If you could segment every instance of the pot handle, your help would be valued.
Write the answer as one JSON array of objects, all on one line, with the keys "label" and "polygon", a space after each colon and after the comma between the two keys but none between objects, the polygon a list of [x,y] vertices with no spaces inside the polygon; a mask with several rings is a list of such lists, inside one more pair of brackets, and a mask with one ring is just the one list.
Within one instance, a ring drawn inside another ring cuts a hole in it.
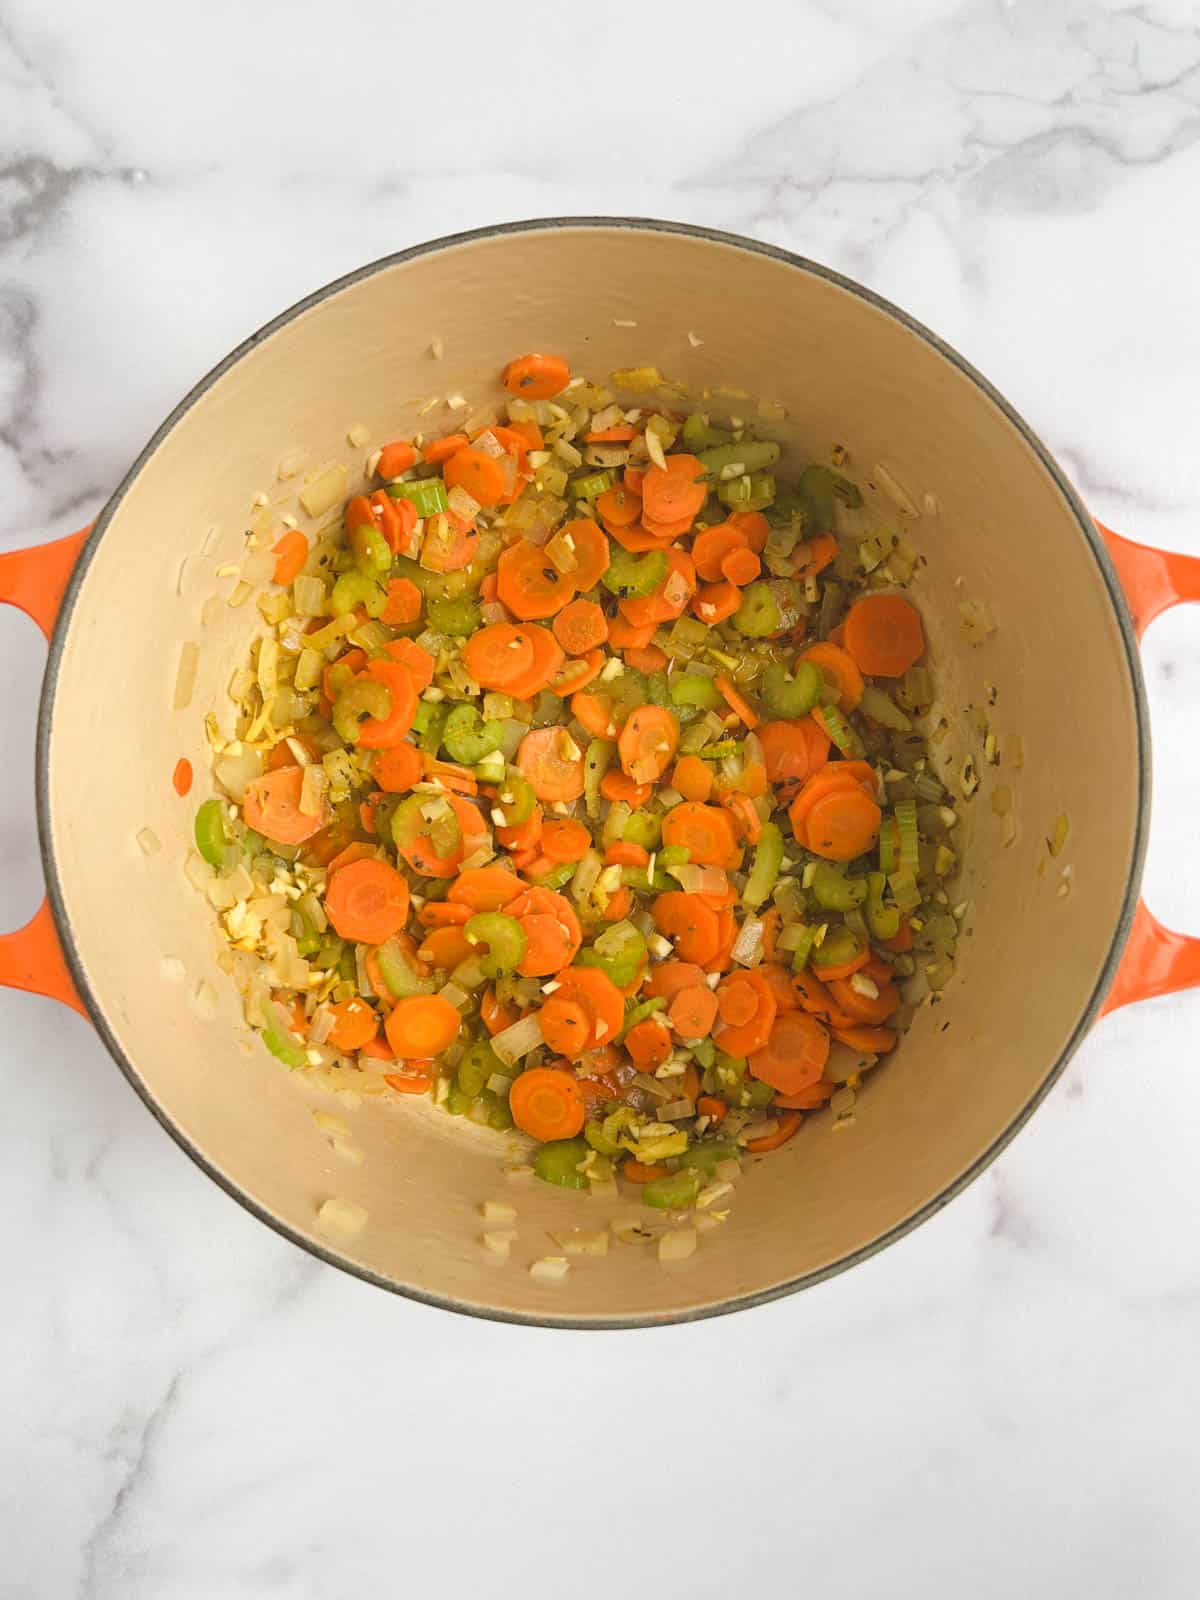
[{"label": "pot handle", "polygon": [[[43,545],[0,555],[0,602],[15,605],[31,618],[49,640],[71,575],[91,526],[79,532]],[[37,912],[23,928],[0,936],[0,986],[15,988],[53,998],[87,1016],[67,966],[47,899],[43,901]]]},{"label": "pot handle", "polygon": [[[1133,1002],[1200,985],[1200,940],[1165,928],[1139,899],[1122,958],[1102,1011],[1103,1015]],[[1097,522],[1119,579],[1139,640],[1154,619],[1176,604],[1200,600],[1200,558],[1144,546],[1124,538]]]}]

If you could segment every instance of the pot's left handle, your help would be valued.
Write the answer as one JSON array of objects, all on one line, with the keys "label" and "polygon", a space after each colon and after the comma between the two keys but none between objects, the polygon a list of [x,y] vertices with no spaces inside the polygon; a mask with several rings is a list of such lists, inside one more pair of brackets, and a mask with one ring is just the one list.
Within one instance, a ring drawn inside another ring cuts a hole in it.
[{"label": "pot's left handle", "polygon": [[[40,546],[0,555],[0,602],[15,605],[32,618],[49,640],[59,613],[68,582],[91,528]],[[0,937],[0,986],[12,987],[55,999],[86,1015],[66,963],[48,903],[46,899],[26,926]]]},{"label": "pot's left handle", "polygon": [[[1105,1014],[1132,1002],[1200,986],[1200,938],[1180,934],[1164,927],[1139,900],[1121,961],[1103,1008]],[[1120,581],[1138,639],[1157,616],[1178,603],[1200,602],[1200,559],[1131,542],[1097,522]]]}]

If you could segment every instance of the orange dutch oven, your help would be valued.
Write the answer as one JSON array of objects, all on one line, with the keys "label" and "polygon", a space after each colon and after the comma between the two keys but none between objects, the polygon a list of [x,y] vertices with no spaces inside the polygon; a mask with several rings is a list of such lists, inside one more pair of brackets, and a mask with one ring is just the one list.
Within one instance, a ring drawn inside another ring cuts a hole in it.
[{"label": "orange dutch oven", "polygon": [[[0,559],[0,597],[28,612],[51,639],[37,735],[37,808],[48,900],[27,926],[0,939],[0,982],[57,998],[89,1018],[135,1089],[188,1155],[245,1206],[296,1243],[376,1284],[444,1307],[501,1318],[574,1327],[642,1325],[736,1310],[814,1283],[868,1256],[934,1213],[986,1166],[1024,1124],[1103,1011],[1200,982],[1200,942],[1163,929],[1138,899],[1150,799],[1150,746],[1137,636],[1166,607],[1200,597],[1200,561],[1143,547],[1097,526],[1031,428],[961,357],[896,307],[822,266],[750,240],[656,221],[570,219],[519,224],[447,238],[376,262],[316,293],[255,334],[199,383],[156,432],[89,531]],[[694,393],[727,388],[732,409],[764,400],[793,462],[844,443],[860,481],[902,484],[909,514],[869,487],[888,526],[900,520],[927,560],[915,583],[955,759],[979,750],[960,708],[983,705],[995,731],[1021,740],[1023,764],[989,767],[960,825],[961,898],[970,903],[956,976],[936,1007],[922,1006],[900,1052],[867,1080],[852,1129],[833,1137],[828,1116],[811,1117],[790,1145],[747,1169],[731,1216],[686,1263],[660,1265],[651,1249],[621,1244],[552,1285],[529,1276],[528,1262],[552,1249],[545,1232],[608,1222],[608,1203],[500,1176],[504,1140],[419,1102],[333,1106],[290,1078],[245,1028],[234,986],[217,965],[211,913],[183,876],[195,803],[209,791],[202,713],[225,706],[227,684],[260,620],[254,606],[207,605],[219,566],[238,563],[257,495],[299,515],[280,457],[349,465],[348,493],[361,488],[365,453],[347,446],[347,427],[361,423],[376,444],[454,415],[420,408],[457,392],[479,406],[498,398],[502,365],[525,348],[553,349],[589,375],[651,362]],[[480,1246],[479,1203],[501,1195],[518,1206],[518,1243],[509,1263],[489,1261]],[[350,1239],[322,1234],[316,1210],[334,1194],[365,1208],[367,1223]],[[998,628],[977,647],[965,641],[958,608],[965,597],[987,601]],[[354,1166],[335,1155],[314,1110],[337,1114],[364,1160]],[[183,643],[200,646],[196,686],[186,709],[172,709]],[[199,780],[186,802],[172,793],[171,769],[186,754]],[[999,783],[1010,789],[1016,833],[988,801]],[[1059,816],[1070,822],[1064,851],[1050,858],[1045,839]],[[81,807],[78,772],[101,775]],[[147,856],[137,839],[146,829],[163,847]]]}]

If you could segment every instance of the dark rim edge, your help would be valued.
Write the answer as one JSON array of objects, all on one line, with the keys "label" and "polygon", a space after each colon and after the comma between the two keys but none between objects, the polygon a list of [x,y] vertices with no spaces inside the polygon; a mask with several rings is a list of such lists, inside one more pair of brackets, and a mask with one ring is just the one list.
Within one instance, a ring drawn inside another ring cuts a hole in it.
[{"label": "dark rim edge", "polygon": [[[91,1019],[114,1061],[160,1125],[208,1177],[261,1222],[320,1261],[397,1295],[436,1308],[494,1322],[580,1331],[643,1329],[704,1320],[765,1304],[828,1280],[874,1256],[941,1211],[973,1182],[1015,1138],[1058,1080],[1096,1018],[1116,972],[1136,907],[1148,833],[1150,758],[1148,714],[1137,643],[1121,586],[1096,526],[1052,455],[1014,407],[958,352],[912,316],[873,291],[830,268],[782,248],[716,229],[646,218],[580,216],[523,220],[446,235],[376,260],[326,284],[279,314],[237,346],[194,385],[155,431],[100,512],[69,581],[50,644],[38,714],[35,760],[36,813],[46,887],[68,967]],[[813,1272],[758,1291],[683,1312],[620,1318],[527,1315],[440,1296],[383,1276],[293,1229],[228,1178],[163,1112],[111,1030],[73,941],[56,864],[48,798],[49,741],[63,647],[79,593],[98,544],[133,481],[166,437],[214,383],[247,354],[287,324],[348,287],[404,262],[461,245],[512,234],[590,227],[680,235],[767,257],[821,278],[858,298],[913,332],[971,381],[1021,436],[1069,506],[1106,584],[1123,640],[1133,693],[1139,756],[1137,811],[1125,895],[1113,938],[1090,997],[1064,1047],[1036,1091],[984,1152],[942,1191],[869,1244]]]}]

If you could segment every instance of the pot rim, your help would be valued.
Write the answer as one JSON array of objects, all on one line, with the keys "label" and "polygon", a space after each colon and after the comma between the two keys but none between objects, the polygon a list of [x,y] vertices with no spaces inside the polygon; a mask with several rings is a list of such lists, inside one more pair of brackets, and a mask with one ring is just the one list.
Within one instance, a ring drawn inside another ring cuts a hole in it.
[{"label": "pot rim", "polygon": [[[819,1284],[872,1257],[938,1213],[988,1167],[1021,1130],[1056,1082],[1095,1020],[1114,977],[1136,908],[1148,834],[1150,787],[1149,717],[1136,639],[1124,595],[1100,534],[1056,460],[1022,416],[963,356],[915,318],[879,294],[832,269],[786,249],[718,229],[645,217],[567,216],[521,220],[448,234],[379,258],[321,286],[267,322],[238,345],[195,384],[156,429],[100,512],[67,586],[50,645],[39,704],[35,761],[36,814],[46,887],[67,965],[87,1012],[114,1061],[158,1122],[203,1172],[256,1218],[307,1253],[364,1281],[422,1304],[490,1321],[578,1331],[636,1329],[699,1321],[765,1304]],[[452,247],[507,235],[589,228],[680,235],[764,256],[831,283],[902,324],[972,382],[1022,437],[1056,485],[1100,571],[1118,620],[1133,693],[1139,763],[1137,805],[1124,898],[1108,952],[1073,1032],[1029,1099],[970,1166],[913,1212],[863,1247],[821,1268],[773,1286],[676,1313],[619,1317],[534,1315],[465,1302],[387,1277],[301,1234],[227,1177],[162,1109],[111,1029],[74,942],[58,871],[48,797],[49,742],[62,653],[81,588],[100,540],[140,471],[167,436],[209,389],[247,354],[294,319],[342,291],[382,271]]]}]

